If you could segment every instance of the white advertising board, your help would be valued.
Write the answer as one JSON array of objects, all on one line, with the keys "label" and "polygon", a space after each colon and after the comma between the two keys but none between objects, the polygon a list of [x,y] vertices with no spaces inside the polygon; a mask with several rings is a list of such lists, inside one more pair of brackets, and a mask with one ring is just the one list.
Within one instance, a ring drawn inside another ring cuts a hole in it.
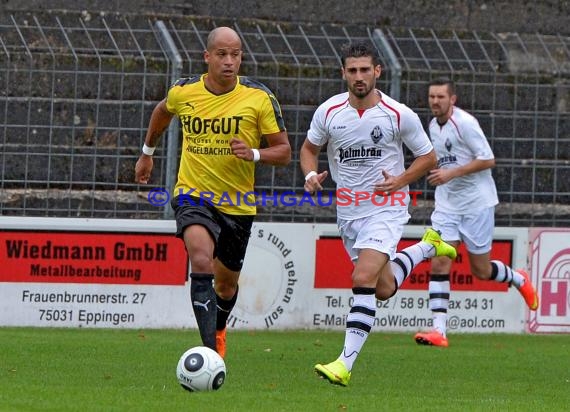
[{"label": "white advertising board", "polygon": [[[140,328],[196,328],[186,278],[190,269],[182,242],[174,237],[175,223],[171,221],[28,218],[1,217],[0,222],[0,326],[17,326]],[[335,225],[276,223],[254,223],[241,277],[238,301],[228,321],[230,329],[328,329],[343,330],[351,302],[351,264],[344,251]],[[449,316],[449,331],[490,333],[503,332],[516,333],[524,331],[528,314],[523,301],[515,289],[493,282],[480,282],[470,275],[464,250],[460,249],[452,274],[452,289]],[[393,298],[377,305],[375,331],[414,331],[431,328],[431,314],[428,308],[427,289],[429,263],[422,263],[412,274]],[[525,267],[528,248],[528,229],[497,228],[493,256],[515,267]],[[407,226],[400,247],[417,242],[425,228]]]},{"label": "white advertising board", "polygon": [[[526,306],[516,289],[495,282],[481,281],[471,275],[465,250],[462,245],[458,251],[458,256],[452,268],[450,305],[448,311],[448,332],[515,333],[523,332],[527,315]],[[350,278],[348,258],[342,253],[342,247],[335,226],[320,225],[315,227],[316,250],[315,285],[311,295],[312,306],[313,310],[308,319],[311,328],[343,328],[351,302]],[[386,301],[378,301],[374,330],[387,331],[409,331],[426,330],[432,327],[431,312],[428,307],[429,261],[418,265],[402,286],[396,295]],[[492,258],[499,259],[515,267],[524,267],[526,260],[527,231],[523,229],[500,229],[496,229]],[[400,244],[400,249],[418,241],[423,234],[425,227],[407,226]],[[331,274],[336,270],[340,270],[346,274]],[[327,260],[332,261],[325,265]]]},{"label": "white advertising board", "polygon": [[4,217],[0,219],[0,296],[0,325],[11,326],[91,327],[124,327],[129,328],[152,327],[171,327],[188,325],[188,293],[185,284],[188,262],[182,242],[173,236],[175,226],[173,221],[101,220],[87,219],[12,218]]}]

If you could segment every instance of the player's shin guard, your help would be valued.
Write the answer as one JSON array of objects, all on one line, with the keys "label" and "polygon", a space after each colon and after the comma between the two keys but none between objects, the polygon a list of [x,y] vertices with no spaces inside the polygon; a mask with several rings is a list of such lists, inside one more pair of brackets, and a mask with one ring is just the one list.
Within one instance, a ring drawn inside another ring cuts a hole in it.
[{"label": "player's shin guard", "polygon": [[217,319],[216,330],[223,330],[226,326],[227,320],[232,310],[236,303],[239,290],[239,286],[237,286],[236,291],[233,297],[229,300],[225,300],[220,297],[216,294],[217,304]]},{"label": "player's shin guard", "polygon": [[203,273],[190,273],[191,283],[191,296],[192,304],[196,320],[199,330],[203,345],[216,351],[216,322],[217,318],[216,295],[213,285],[213,274]]}]

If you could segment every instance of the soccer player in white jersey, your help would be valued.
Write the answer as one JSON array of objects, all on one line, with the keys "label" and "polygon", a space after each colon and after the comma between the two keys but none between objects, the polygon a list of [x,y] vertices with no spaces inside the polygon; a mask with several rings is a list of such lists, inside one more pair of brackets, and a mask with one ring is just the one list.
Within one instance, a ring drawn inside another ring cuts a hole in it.
[{"label": "soccer player in white jersey", "polygon": [[[473,116],[456,106],[455,84],[449,79],[441,78],[430,82],[428,94],[429,105],[434,117],[429,124],[429,134],[438,158],[437,168],[430,171],[427,182],[435,186],[435,209],[432,214],[431,221],[433,228],[441,232],[442,239],[456,247],[464,241],[467,251],[472,274],[480,279],[512,284],[518,289],[530,310],[536,311],[539,303],[537,295],[527,273],[522,270],[515,271],[500,261],[490,259],[494,227],[494,209],[498,202],[497,192],[491,171],[495,164],[494,155],[478,122]],[[429,285],[429,306],[432,312],[434,330],[429,332],[416,334],[415,339],[418,344],[448,347],[446,332],[447,312],[450,294],[450,273],[453,260],[442,256],[431,259],[431,273]]]},{"label": "soccer player in white jersey", "polygon": [[[354,363],[362,348],[375,321],[376,311],[376,299],[386,300],[393,296],[415,265],[426,259],[437,255],[456,256],[456,249],[442,241],[436,230],[428,229],[421,241],[400,252],[395,251],[405,226],[409,219],[408,206],[409,200],[408,185],[427,173],[436,165],[435,153],[417,115],[408,108],[376,89],[375,84],[382,72],[375,49],[365,43],[344,45],[341,54],[342,74],[349,91],[331,97],[317,108],[300,153],[301,167],[305,176],[305,190],[312,193],[323,189],[321,184],[328,175],[327,171],[317,172],[318,156],[322,147],[326,144],[330,171],[337,186],[337,223],[344,245],[354,264],[352,275],[353,302],[347,317],[344,346],[337,360],[327,364],[316,364],[315,372],[332,383],[347,386]],[[403,143],[411,150],[415,158],[408,168],[404,167]]]}]

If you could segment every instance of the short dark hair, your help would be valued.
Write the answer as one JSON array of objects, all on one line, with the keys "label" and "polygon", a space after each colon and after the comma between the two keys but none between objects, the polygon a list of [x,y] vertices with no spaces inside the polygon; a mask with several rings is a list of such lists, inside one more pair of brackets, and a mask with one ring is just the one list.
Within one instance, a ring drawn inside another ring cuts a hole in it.
[{"label": "short dark hair", "polygon": [[350,43],[344,44],[341,48],[341,62],[343,67],[345,67],[347,57],[348,58],[371,57],[373,65],[375,66],[380,64],[380,59],[377,50],[370,43],[366,42],[356,42],[354,43]]},{"label": "short dark hair", "polygon": [[454,81],[447,77],[439,77],[434,79],[429,82],[429,86],[447,86],[448,90],[450,96],[455,95],[455,85]]}]

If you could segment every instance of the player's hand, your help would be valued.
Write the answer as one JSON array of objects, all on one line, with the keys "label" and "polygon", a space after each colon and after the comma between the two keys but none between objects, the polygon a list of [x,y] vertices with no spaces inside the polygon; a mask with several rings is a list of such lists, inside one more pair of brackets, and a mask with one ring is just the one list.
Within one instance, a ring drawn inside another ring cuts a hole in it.
[{"label": "player's hand", "polygon": [[446,183],[453,178],[452,171],[449,169],[434,169],[429,172],[427,179],[428,183],[434,186],[438,186]]},{"label": "player's hand", "polygon": [[328,175],[328,171],[324,171],[320,173],[313,176],[307,180],[306,181],[304,185],[304,190],[312,194],[316,193],[315,192],[323,190],[322,184]]},{"label": "player's hand", "polygon": [[253,152],[251,148],[243,141],[235,137],[232,137],[229,142],[232,153],[238,158],[244,160],[249,161],[253,161]]},{"label": "player's hand", "polygon": [[147,184],[150,178],[151,172],[153,168],[153,160],[152,156],[148,156],[142,153],[141,155],[136,163],[135,168],[135,182],[138,183]]},{"label": "player's hand", "polygon": [[382,170],[382,174],[385,179],[381,182],[374,184],[374,192],[380,192],[385,193],[388,195],[395,192],[401,188],[401,186],[397,177],[389,174],[384,170]]}]

